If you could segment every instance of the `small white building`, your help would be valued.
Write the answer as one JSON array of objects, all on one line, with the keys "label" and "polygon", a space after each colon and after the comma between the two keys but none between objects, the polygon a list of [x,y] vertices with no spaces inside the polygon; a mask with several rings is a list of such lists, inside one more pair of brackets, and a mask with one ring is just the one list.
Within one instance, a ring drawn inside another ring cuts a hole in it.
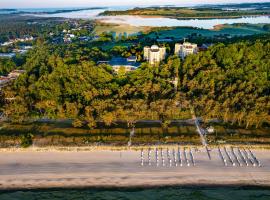
[{"label": "small white building", "polygon": [[136,62],[137,61],[137,57],[135,56],[131,56],[127,58],[127,62]]},{"label": "small white building", "polygon": [[11,58],[17,55],[15,54],[17,53],[0,53],[0,57],[5,58]]},{"label": "small white building", "polygon": [[206,129],[208,133],[214,133],[215,131],[214,127],[212,126],[211,126]]},{"label": "small white building", "polygon": [[198,51],[198,49],[197,44],[189,43],[190,42],[185,42],[182,44],[176,43],[175,46],[175,54],[182,58],[183,59],[188,55],[192,54],[196,54]]},{"label": "small white building", "polygon": [[16,78],[20,76],[22,74],[26,72],[25,70],[14,70],[8,74],[8,78]]},{"label": "small white building", "polygon": [[0,76],[0,86],[5,84],[9,82],[10,80],[10,78],[2,76]]},{"label": "small white building", "polygon": [[67,34],[66,36],[70,38],[75,38],[75,35],[73,34]]},{"label": "small white building", "polygon": [[144,59],[148,61],[151,64],[155,64],[160,62],[165,59],[166,55],[166,48],[164,47],[158,47],[157,45],[153,45],[150,47],[144,47]]},{"label": "small white building", "polygon": [[0,45],[2,46],[8,46],[14,43],[11,41],[7,41],[9,42],[4,42],[4,43]]},{"label": "small white building", "polygon": [[64,43],[71,43],[72,42],[71,38],[67,37],[64,37],[63,39]]}]

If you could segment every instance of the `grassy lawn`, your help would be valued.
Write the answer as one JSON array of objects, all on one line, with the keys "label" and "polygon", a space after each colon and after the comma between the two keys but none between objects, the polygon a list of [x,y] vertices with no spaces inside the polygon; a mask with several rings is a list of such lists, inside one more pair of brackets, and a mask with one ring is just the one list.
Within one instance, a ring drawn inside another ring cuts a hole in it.
[{"label": "grassy lawn", "polygon": [[114,42],[106,43],[99,47],[102,48],[104,51],[112,49],[114,46],[118,46],[129,47],[135,44],[133,43],[135,42],[131,42],[117,41],[119,42]]},{"label": "grassy lawn", "polygon": [[208,37],[212,37],[216,35],[223,34],[229,34],[232,36],[240,36],[251,35],[256,34],[267,33],[267,31],[263,30],[262,25],[258,24],[259,25],[239,24],[236,24],[232,25],[224,25],[222,26],[218,29],[211,30],[205,29],[200,29],[184,27],[179,27],[173,28],[167,29],[169,28],[159,29],[155,29],[153,30],[158,30],[149,34],[150,37],[155,38],[156,36],[156,31],[158,34],[159,38],[173,37],[176,39],[181,39],[195,33],[198,35],[200,34],[203,36]]},{"label": "grassy lawn", "polygon": [[[167,28],[142,27],[138,27],[132,26],[125,24],[108,24],[97,22],[94,32],[97,34],[100,34],[104,32],[115,32],[117,35],[126,33],[129,34],[137,34],[138,32],[149,33],[147,36],[156,39],[156,32],[160,38],[172,37],[176,39],[182,39],[187,36],[193,34],[201,35],[207,37],[213,37],[222,34],[228,34],[232,36],[241,36],[252,35],[256,34],[269,33],[263,29],[263,24],[258,24],[254,25],[250,24],[235,24],[231,25],[227,24],[218,26],[214,29],[208,30],[210,29],[200,29],[189,27],[175,27]],[[107,44],[108,48],[112,48],[110,47],[116,44]],[[122,44],[125,46],[130,46],[128,45]]]},{"label": "grassy lawn", "polygon": [[95,27],[94,31],[96,34],[100,34],[104,32],[115,32],[117,35],[122,34],[126,32],[128,34],[135,34],[139,32],[147,32],[151,30],[151,27],[138,27],[132,26],[125,24],[112,24],[97,22],[97,23]]}]

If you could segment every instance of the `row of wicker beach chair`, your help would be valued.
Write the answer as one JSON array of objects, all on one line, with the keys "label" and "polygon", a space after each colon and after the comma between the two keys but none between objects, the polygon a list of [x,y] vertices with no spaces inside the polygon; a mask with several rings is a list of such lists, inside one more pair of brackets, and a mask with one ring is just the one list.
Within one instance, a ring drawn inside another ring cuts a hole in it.
[{"label": "row of wicker beach chair", "polygon": [[218,151],[220,159],[221,159],[224,166],[234,166],[234,167],[238,166],[243,167],[241,166],[246,166],[261,167],[261,163],[260,162],[252,151],[248,148],[242,148],[236,147],[238,148],[230,147],[231,148],[223,147],[224,148],[218,147]]},{"label": "row of wicker beach chair", "polygon": [[149,149],[145,151],[142,148],[141,153],[141,166],[154,166],[159,167],[159,166],[163,167],[167,167],[188,166],[195,166],[195,161],[194,154],[192,148],[185,148],[187,147],[182,148],[182,150],[179,146],[177,149],[172,149],[166,148],[168,149],[157,148],[153,148],[155,149],[149,148]]}]

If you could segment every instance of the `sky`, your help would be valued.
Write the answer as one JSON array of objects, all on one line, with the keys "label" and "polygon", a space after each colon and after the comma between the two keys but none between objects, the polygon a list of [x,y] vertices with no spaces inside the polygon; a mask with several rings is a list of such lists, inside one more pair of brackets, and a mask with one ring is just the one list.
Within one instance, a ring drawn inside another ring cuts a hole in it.
[{"label": "sky", "polygon": [[125,6],[129,5],[133,6],[154,5],[182,5],[182,6],[198,4],[209,4],[226,3],[230,3],[253,2],[270,2],[270,0],[0,0],[0,8],[51,8],[74,7],[85,7],[108,6]]}]

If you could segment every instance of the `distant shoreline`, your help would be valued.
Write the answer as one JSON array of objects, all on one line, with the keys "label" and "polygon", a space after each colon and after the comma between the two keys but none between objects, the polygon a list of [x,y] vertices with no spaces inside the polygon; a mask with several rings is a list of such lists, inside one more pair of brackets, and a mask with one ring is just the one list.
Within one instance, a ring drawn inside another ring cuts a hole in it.
[{"label": "distant shoreline", "polygon": [[62,8],[57,9],[57,7],[54,11],[53,7],[51,10],[53,11],[44,11],[47,9],[43,9],[45,10],[38,12],[40,11],[35,11],[35,9],[30,9],[27,11],[25,11],[29,9],[1,9],[0,8],[0,13],[3,12],[8,12],[6,13],[1,13],[5,15],[12,14],[19,14],[17,15],[24,14],[40,14],[38,15],[47,14],[56,14],[72,12],[84,11],[87,10],[105,9],[108,7],[90,7],[88,8],[74,8],[60,9]]}]

